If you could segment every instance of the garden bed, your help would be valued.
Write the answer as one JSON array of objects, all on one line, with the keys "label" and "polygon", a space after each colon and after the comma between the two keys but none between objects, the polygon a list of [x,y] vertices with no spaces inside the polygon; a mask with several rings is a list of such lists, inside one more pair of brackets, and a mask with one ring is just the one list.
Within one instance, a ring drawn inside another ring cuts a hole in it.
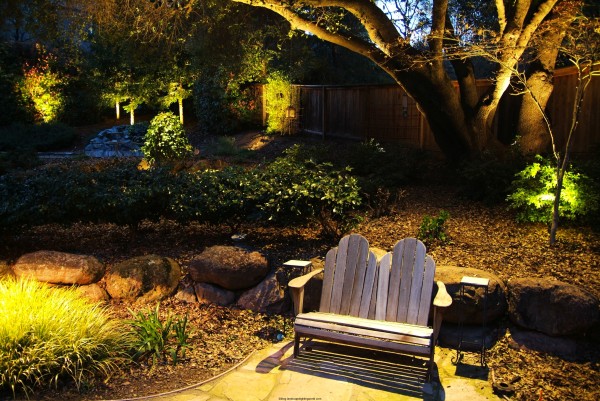
[{"label": "garden bed", "polygon": [[[416,234],[424,215],[437,215],[442,208],[451,214],[446,224],[451,243],[443,246],[431,246],[429,250],[438,265],[456,265],[492,271],[505,281],[515,277],[551,277],[580,286],[596,296],[600,296],[600,235],[587,228],[569,227],[560,229],[557,244],[552,247],[548,245],[546,228],[541,225],[515,223],[513,216],[502,207],[489,207],[459,198],[453,188],[447,186],[421,187],[409,187],[390,215],[365,220],[355,231],[365,235],[372,246],[389,250],[398,239]],[[59,396],[64,399],[99,399],[129,397],[159,393],[198,382],[215,375],[241,360],[253,350],[269,345],[275,330],[284,328],[282,319],[233,309],[184,303],[170,299],[161,305],[162,312],[190,316],[190,325],[196,333],[187,359],[180,364],[132,367],[103,385],[82,394],[70,393]],[[185,268],[190,259],[207,246],[232,243],[227,227],[213,227],[195,224],[181,225],[164,221],[156,224],[145,223],[136,231],[113,225],[43,226],[5,237],[0,250],[0,260],[13,260],[23,253],[45,249],[94,255],[110,265],[134,256],[152,253],[174,258]],[[489,363],[497,378],[520,376],[515,400],[540,400],[540,390],[544,400],[595,400],[600,398],[599,345],[592,341],[571,361],[527,349],[516,343],[509,336],[502,339],[490,353]],[[290,259],[308,259],[323,255],[338,239],[323,239],[316,228],[287,228],[243,226],[240,231],[247,234],[244,245],[263,250],[275,267]],[[127,317],[129,304],[111,303],[110,307],[120,316]],[[47,400],[58,397],[57,393],[49,393]]]}]

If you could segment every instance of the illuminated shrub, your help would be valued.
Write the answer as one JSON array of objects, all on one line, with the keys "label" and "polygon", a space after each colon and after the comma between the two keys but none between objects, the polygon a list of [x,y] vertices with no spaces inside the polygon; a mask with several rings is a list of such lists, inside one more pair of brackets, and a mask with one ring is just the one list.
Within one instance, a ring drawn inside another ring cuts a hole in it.
[{"label": "illuminated shrub", "polygon": [[265,90],[268,117],[266,129],[267,133],[291,133],[290,120],[286,114],[288,107],[294,105],[295,92],[289,79],[282,73],[276,72],[269,77]]},{"label": "illuminated shrub", "polygon": [[77,387],[99,376],[108,376],[117,369],[120,364],[128,360],[128,353],[134,343],[126,324],[112,318],[107,310],[80,297],[74,289],[57,289],[38,282],[4,279],[0,284],[0,373],[0,391],[9,390],[14,394],[20,392],[28,393],[42,387],[56,386],[65,380],[74,382]]},{"label": "illuminated shrub", "polygon": [[62,90],[66,80],[59,74],[51,69],[51,64],[56,60],[50,55],[41,55],[36,66],[26,64],[23,71],[24,77],[21,83],[20,88],[22,94],[26,101],[31,102],[35,111],[36,116],[36,120],[47,123],[57,121],[59,116],[63,110],[65,101]]},{"label": "illuminated shrub", "polygon": [[[517,220],[524,222],[535,222],[550,223],[552,219],[552,213],[557,182],[556,173],[556,168],[550,160],[537,156],[535,162],[528,165],[516,175],[516,179],[512,183],[512,191],[507,198],[511,208],[517,209]],[[559,206],[559,214],[562,219],[573,220],[598,210],[599,194],[592,181],[585,175],[571,168],[565,173]]]},{"label": "illuminated shrub", "polygon": [[192,148],[189,142],[182,124],[177,116],[170,112],[162,112],[152,119],[145,137],[145,142],[142,147],[142,151],[151,165],[157,162],[171,162],[183,159],[191,154]]}]

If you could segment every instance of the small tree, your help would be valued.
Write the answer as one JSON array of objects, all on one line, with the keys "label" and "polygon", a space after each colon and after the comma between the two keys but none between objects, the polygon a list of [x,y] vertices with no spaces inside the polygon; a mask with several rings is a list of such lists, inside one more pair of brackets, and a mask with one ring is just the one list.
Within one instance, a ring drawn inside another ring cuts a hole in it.
[{"label": "small tree", "polygon": [[[552,216],[549,222],[549,242],[552,246],[556,241],[556,234],[559,225],[560,215],[564,202],[562,194],[570,162],[570,150],[580,117],[581,109],[586,92],[593,76],[600,76],[600,20],[586,17],[581,12],[574,21],[566,35],[560,50],[577,70],[577,78],[570,118],[570,123],[565,142],[561,148],[557,142],[553,127],[544,107],[545,103],[540,100],[532,89],[526,74],[520,70],[514,69],[514,74],[523,89],[522,94],[530,99],[537,108],[545,123],[550,137],[552,149],[552,155],[555,161],[555,179],[547,180],[554,192],[550,199],[547,194],[543,200],[552,202]],[[540,169],[540,163],[535,163],[520,173],[522,179],[528,176],[535,177]],[[518,193],[514,193],[510,199],[514,202]],[[543,42],[537,46],[545,46]]]}]

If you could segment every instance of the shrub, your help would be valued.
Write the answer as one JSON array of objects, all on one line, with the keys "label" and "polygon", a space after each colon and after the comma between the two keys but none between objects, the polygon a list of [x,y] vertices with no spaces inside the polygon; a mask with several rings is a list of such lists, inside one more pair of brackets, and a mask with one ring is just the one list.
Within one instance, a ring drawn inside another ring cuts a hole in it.
[{"label": "shrub", "polygon": [[135,352],[134,359],[152,358],[154,364],[157,358],[166,362],[168,356],[170,356],[174,366],[181,358],[185,358],[185,352],[189,345],[188,340],[190,334],[187,327],[188,320],[187,316],[174,320],[173,316],[168,316],[164,321],[160,319],[159,310],[160,304],[157,304],[156,308],[152,310],[137,312],[130,311],[135,318],[129,322],[133,329],[135,341],[134,348]]},{"label": "shrub", "polygon": [[208,170],[203,172],[189,173],[182,173],[178,179],[178,183],[173,190],[171,209],[178,221],[188,221],[193,220],[213,224],[227,224],[234,232],[241,222],[256,218],[258,195],[260,191],[261,183],[255,171],[233,166],[218,170]]},{"label": "shrub", "polygon": [[[557,182],[556,173],[556,168],[550,160],[537,156],[534,162],[528,165],[516,175],[516,179],[512,182],[512,190],[507,199],[511,208],[517,209],[517,220],[523,222],[539,222],[549,224],[552,220],[552,214]],[[559,213],[562,219],[574,220],[592,213],[598,210],[600,197],[597,187],[592,180],[571,166],[566,172],[564,177],[559,206]]]},{"label": "shrub", "polygon": [[309,159],[301,163],[291,158],[283,156],[267,166],[262,177],[262,199],[260,206],[267,220],[282,223],[288,223],[300,221],[318,221],[326,235],[337,235],[346,232],[357,224],[360,219],[355,213],[361,203],[357,180],[349,174],[349,169],[335,170],[330,163],[316,163]]},{"label": "shrub", "polygon": [[183,159],[192,153],[192,149],[182,124],[177,116],[170,112],[164,112],[159,114],[151,120],[150,125],[146,133],[144,144],[141,149],[150,164],[154,164],[157,162],[172,162]]},{"label": "shrub", "polygon": [[448,212],[442,209],[437,217],[432,217],[428,215],[424,216],[417,234],[417,238],[424,242],[428,247],[437,244],[443,245],[449,242],[450,238],[446,231],[445,224],[447,220],[450,216]]},{"label": "shrub", "polygon": [[501,160],[491,155],[486,155],[482,158],[468,161],[461,166],[458,170],[458,174],[460,189],[460,193],[467,198],[478,201],[482,201],[488,204],[495,204],[504,202],[511,190],[511,184],[517,172],[523,169],[525,162],[519,154],[515,153],[508,158]]},{"label": "shrub", "polygon": [[127,362],[127,355],[132,343],[125,325],[111,317],[107,310],[82,298],[72,289],[64,289],[52,288],[41,283],[21,280],[6,279],[0,282],[0,371],[0,389],[11,390],[14,394],[22,391],[27,394],[36,388],[54,386],[65,379],[73,381],[78,388],[83,384],[99,376],[109,377],[121,363]]}]

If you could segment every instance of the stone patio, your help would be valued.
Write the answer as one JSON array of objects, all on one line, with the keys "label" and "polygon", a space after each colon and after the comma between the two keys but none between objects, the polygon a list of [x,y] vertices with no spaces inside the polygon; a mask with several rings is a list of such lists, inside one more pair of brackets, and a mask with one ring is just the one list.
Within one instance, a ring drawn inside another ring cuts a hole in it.
[{"label": "stone patio", "polygon": [[453,350],[436,348],[436,378],[430,383],[423,384],[426,372],[424,362],[417,358],[405,357],[346,346],[318,342],[310,343],[302,348],[299,358],[292,358],[293,342],[283,342],[256,353],[238,368],[221,377],[195,387],[152,397],[142,398],[163,401],[272,401],[295,400],[348,401],[437,400],[476,401],[500,399],[492,392],[492,385],[487,379],[487,369],[468,364],[456,366],[452,363]]}]

